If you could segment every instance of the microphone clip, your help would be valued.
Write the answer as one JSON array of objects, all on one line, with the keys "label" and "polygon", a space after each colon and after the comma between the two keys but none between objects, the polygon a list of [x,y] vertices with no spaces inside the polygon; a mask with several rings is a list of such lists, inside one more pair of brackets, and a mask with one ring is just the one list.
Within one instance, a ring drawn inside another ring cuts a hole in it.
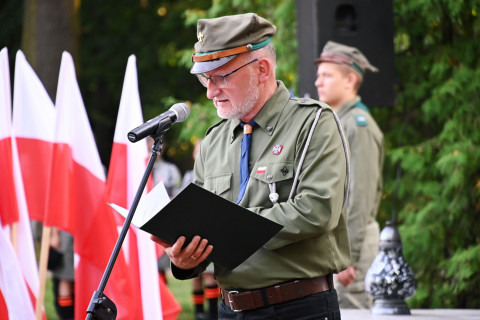
[{"label": "microphone clip", "polygon": [[101,320],[112,320],[116,319],[117,314],[117,310],[116,306],[113,301],[108,298],[104,293],[97,290],[94,293],[87,310],[87,319],[91,318]]}]

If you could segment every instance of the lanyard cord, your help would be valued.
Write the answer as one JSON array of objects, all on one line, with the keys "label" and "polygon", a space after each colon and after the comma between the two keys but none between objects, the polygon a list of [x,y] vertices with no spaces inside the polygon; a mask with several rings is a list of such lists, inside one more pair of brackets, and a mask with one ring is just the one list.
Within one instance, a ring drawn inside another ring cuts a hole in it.
[{"label": "lanyard cord", "polygon": [[297,169],[295,177],[293,182],[292,187],[288,200],[292,199],[298,180],[301,168],[305,159],[305,156],[309,146],[315,128],[323,109],[320,106],[320,108],[317,112],[316,116],[311,128],[304,148]]},{"label": "lanyard cord", "polygon": [[[347,200],[349,192],[350,180],[350,157],[348,147],[344,133],[341,125],[337,115],[333,111],[334,118],[336,122],[339,129],[346,158],[346,170],[347,174],[345,187],[344,192],[345,196],[342,205],[342,210],[343,210]],[[292,199],[298,180],[301,168],[305,159],[305,156],[307,151],[316,126],[323,109],[321,107],[317,112],[316,116],[311,128],[301,157],[299,162],[294,180],[290,194],[288,200]]]}]

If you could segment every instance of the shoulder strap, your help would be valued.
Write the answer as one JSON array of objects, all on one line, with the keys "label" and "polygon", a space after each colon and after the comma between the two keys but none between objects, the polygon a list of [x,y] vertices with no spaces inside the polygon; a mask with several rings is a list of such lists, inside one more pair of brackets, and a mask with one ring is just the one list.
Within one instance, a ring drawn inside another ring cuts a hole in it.
[{"label": "shoulder strap", "polygon": [[367,112],[370,113],[369,109],[360,99],[354,106],[354,107],[362,109]]}]

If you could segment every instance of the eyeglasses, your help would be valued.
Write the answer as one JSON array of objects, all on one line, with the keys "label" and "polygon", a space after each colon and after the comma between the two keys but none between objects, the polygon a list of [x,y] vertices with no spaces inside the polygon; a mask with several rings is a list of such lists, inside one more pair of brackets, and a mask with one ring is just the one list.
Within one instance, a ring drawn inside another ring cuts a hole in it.
[{"label": "eyeglasses", "polygon": [[231,75],[238,71],[244,67],[254,62],[259,60],[258,58],[253,60],[252,60],[238,68],[227,74],[222,76],[220,75],[214,75],[210,77],[208,77],[203,74],[197,74],[197,77],[202,85],[206,87],[207,87],[209,79],[214,85],[215,85],[219,88],[224,88],[228,86],[228,84],[226,78]]}]

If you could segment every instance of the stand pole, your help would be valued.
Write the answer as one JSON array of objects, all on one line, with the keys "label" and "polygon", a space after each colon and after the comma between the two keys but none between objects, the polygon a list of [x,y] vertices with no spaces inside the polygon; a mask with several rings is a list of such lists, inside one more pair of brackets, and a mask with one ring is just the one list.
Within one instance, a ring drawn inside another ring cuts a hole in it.
[{"label": "stand pole", "polygon": [[116,260],[120,252],[123,243],[129,228],[135,212],[147,182],[158,154],[161,152],[164,134],[169,127],[157,133],[157,134],[154,138],[155,142],[152,148],[152,153],[132,204],[125,222],[116,243],[98,288],[94,293],[87,309],[87,320],[92,319],[111,320],[116,318],[116,306],[103,292],[106,286]]}]

